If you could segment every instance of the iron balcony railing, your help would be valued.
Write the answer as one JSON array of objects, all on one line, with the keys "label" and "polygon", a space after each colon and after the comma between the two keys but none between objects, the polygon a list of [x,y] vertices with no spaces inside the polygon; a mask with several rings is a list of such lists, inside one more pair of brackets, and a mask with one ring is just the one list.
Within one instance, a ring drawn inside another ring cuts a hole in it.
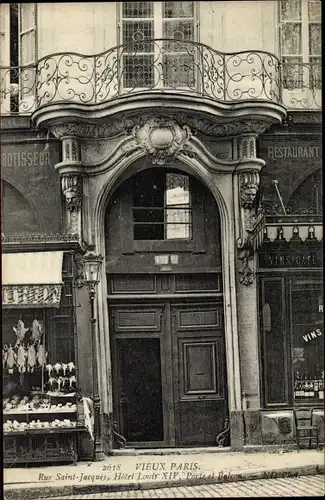
[{"label": "iron balcony railing", "polygon": [[262,51],[244,51],[236,53],[222,53],[200,43],[167,39],[154,39],[118,46],[96,55],[84,55],[76,53],[57,53],[42,57],[35,65],[0,68],[1,86],[1,113],[30,113],[39,107],[57,103],[76,103],[88,105],[103,103],[123,96],[148,91],[172,91],[200,96],[225,103],[230,103],[257,100],[279,103],[290,109],[321,109],[321,66],[302,64],[282,64],[275,55]]}]

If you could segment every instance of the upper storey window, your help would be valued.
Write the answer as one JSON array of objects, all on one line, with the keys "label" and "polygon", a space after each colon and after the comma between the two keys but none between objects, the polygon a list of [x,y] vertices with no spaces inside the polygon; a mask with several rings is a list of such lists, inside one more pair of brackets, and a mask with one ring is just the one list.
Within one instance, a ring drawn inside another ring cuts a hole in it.
[{"label": "upper storey window", "polygon": [[[194,75],[193,53],[187,43],[180,43],[195,40],[195,2],[186,1],[172,2],[122,2],[121,9],[121,42],[124,46],[123,51],[123,88],[170,87],[188,87],[193,85]],[[157,41],[146,42],[153,39]]]},{"label": "upper storey window", "polygon": [[321,0],[280,0],[280,41],[281,57],[284,64],[283,84],[285,89],[290,90],[300,89],[308,87],[312,89],[321,89]]},{"label": "upper storey window", "polygon": [[35,70],[33,66],[37,58],[36,49],[36,3],[24,3],[20,4],[14,3],[6,4],[4,3],[0,5],[0,38],[1,42],[0,59],[0,66],[6,67],[1,72],[1,83],[2,89],[6,97],[2,104],[4,110],[14,112],[20,111],[22,112],[31,110],[34,102],[35,78]]}]

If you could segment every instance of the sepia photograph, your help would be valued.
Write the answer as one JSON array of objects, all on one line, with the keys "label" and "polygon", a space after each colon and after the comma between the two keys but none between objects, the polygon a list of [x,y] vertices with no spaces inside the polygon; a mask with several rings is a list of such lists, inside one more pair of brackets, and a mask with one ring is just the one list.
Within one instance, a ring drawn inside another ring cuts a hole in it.
[{"label": "sepia photograph", "polygon": [[2,2],[0,6],[0,132],[1,176],[2,394],[3,500],[60,500],[132,498],[300,497],[324,496],[324,342],[323,253],[321,0],[230,0],[156,1]]}]

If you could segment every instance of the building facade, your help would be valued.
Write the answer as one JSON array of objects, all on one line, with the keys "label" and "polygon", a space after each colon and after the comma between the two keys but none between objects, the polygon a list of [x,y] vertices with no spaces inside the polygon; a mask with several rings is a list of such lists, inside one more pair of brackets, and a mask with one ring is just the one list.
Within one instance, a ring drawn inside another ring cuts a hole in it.
[{"label": "building facade", "polygon": [[[12,327],[19,319],[28,325],[36,317],[43,320],[50,362],[77,364],[78,386],[83,395],[94,399],[98,414],[95,443],[107,453],[120,445],[145,448],[229,445],[235,450],[247,445],[262,445],[296,441],[292,408],[306,404],[315,408],[314,418],[322,426],[324,394],[322,256],[322,240],[320,0],[236,1],[199,2],[147,2],[19,4],[1,4],[2,33],[1,102],[2,144],[1,148],[3,261],[7,265],[3,293],[5,343],[11,343]],[[63,259],[62,275],[53,279],[51,258],[57,251]],[[49,283],[59,288],[57,295],[43,287]],[[90,276],[91,269],[100,269],[96,279]],[[50,277],[39,276],[42,265]],[[86,443],[81,443],[81,456],[87,452]],[[22,274],[10,271],[17,265]]]}]

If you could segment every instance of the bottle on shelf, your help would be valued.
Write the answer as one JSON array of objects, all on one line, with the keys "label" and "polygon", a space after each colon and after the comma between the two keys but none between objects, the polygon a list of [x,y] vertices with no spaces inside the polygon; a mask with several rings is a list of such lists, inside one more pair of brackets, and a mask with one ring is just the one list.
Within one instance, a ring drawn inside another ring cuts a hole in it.
[{"label": "bottle on shelf", "polygon": [[310,379],[309,386],[309,398],[314,398],[315,394],[314,389],[314,380]]},{"label": "bottle on shelf", "polygon": [[324,400],[324,380],[323,378],[319,380],[319,386],[318,397],[320,400]]},{"label": "bottle on shelf", "polygon": [[307,377],[304,377],[303,384],[303,397],[308,397],[308,384]]}]

